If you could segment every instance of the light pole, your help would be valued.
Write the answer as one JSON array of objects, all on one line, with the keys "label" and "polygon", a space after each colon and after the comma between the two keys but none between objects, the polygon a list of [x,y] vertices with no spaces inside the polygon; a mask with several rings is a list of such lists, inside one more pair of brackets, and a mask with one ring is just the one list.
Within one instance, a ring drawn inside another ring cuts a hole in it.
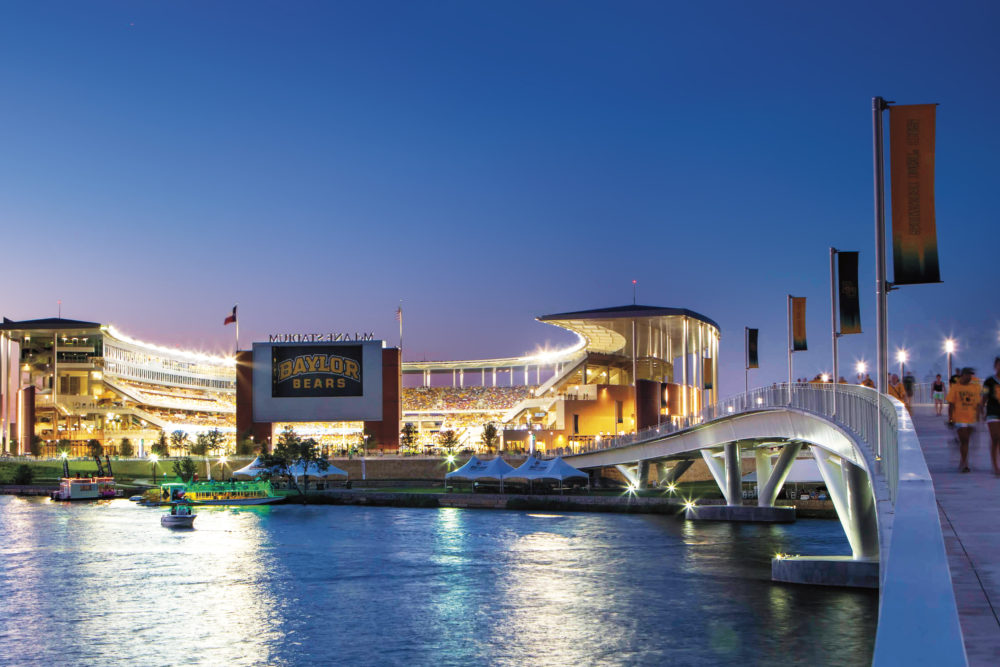
[{"label": "light pole", "polygon": [[904,349],[899,349],[896,354],[896,358],[899,363],[900,367],[900,378],[902,379],[904,372],[904,366],[908,359],[908,352]]},{"label": "light pole", "polygon": [[953,357],[956,347],[956,340],[949,338],[944,341],[944,348],[947,354],[947,370],[948,374],[947,376],[950,382],[953,371],[952,367]]},{"label": "light pole", "polygon": [[222,455],[219,459],[219,463],[222,470],[222,474],[223,480],[225,477],[225,467],[227,463],[228,459],[226,455]]},{"label": "light pole", "polygon": [[156,466],[158,459],[158,455],[154,453],[150,455],[149,460],[151,461],[152,465],[153,484],[156,485]]}]

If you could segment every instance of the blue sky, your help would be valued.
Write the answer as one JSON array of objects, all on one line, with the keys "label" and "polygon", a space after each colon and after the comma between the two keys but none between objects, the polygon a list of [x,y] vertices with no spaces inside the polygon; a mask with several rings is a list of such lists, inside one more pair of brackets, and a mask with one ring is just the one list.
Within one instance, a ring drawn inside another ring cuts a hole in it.
[{"label": "blue sky", "polygon": [[396,342],[395,307],[404,300],[406,359],[504,356],[571,339],[532,318],[542,314],[628,303],[637,278],[640,303],[691,308],[721,323],[723,394],[742,389],[743,326],[761,328],[761,367],[750,379],[763,384],[785,377],[785,294],[809,297],[809,351],[795,355],[797,377],[830,369],[828,247],[861,251],[863,334],[841,339],[842,367],[874,357],[874,304],[871,97],[878,94],[901,103],[938,102],[937,215],[943,284],[908,287],[890,294],[891,343],[911,348],[918,376],[943,366],[942,338],[959,337],[959,361],[985,370],[1000,347],[998,283],[997,126],[1000,4],[942,3],[392,2],[4,2],[0,8],[0,219],[5,233],[3,314],[16,320],[53,315],[61,298],[64,316],[114,323],[135,337],[210,350],[231,347],[232,327],[222,328],[222,317],[239,302],[243,343],[277,331],[368,330]]}]

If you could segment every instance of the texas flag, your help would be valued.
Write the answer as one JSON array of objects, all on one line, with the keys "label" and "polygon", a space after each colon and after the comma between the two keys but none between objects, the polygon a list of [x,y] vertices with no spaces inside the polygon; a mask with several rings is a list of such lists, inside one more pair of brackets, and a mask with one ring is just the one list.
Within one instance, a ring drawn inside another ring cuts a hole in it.
[{"label": "texas flag", "polygon": [[224,326],[233,323],[237,323],[237,306],[234,306],[230,315],[225,318],[224,322]]}]

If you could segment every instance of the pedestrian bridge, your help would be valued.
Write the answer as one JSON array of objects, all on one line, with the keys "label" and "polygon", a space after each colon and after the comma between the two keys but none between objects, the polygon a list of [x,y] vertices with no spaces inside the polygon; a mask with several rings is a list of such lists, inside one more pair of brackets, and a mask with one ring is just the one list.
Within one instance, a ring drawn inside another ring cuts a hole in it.
[{"label": "pedestrian bridge", "polygon": [[[752,508],[742,508],[740,453],[752,449],[758,470],[758,507],[772,509],[793,461],[806,446],[816,461],[853,552],[845,560],[874,572],[880,592],[880,607],[873,664],[908,664],[963,665],[967,662],[932,481],[907,410],[901,403],[864,386],[791,384],[761,388],[708,407],[701,415],[682,424],[667,424],[598,443],[564,458],[581,470],[615,466],[635,485],[640,486],[650,465],[662,466],[661,481],[672,482],[699,456],[706,461],[734,518]],[[830,559],[798,558],[774,564],[773,572]],[[708,507],[688,506],[687,517],[696,519]]]}]

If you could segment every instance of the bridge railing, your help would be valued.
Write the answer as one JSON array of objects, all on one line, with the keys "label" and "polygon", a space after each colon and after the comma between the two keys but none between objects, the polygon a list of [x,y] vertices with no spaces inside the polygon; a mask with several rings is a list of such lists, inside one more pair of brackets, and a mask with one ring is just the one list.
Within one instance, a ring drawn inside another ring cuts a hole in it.
[{"label": "bridge railing", "polygon": [[751,411],[787,407],[799,409],[823,415],[854,433],[860,441],[870,446],[870,452],[878,463],[888,485],[891,501],[895,503],[898,479],[897,411],[890,399],[873,389],[859,385],[794,383],[771,385],[733,396],[706,407],[698,414],[687,418],[675,419],[632,433],[603,438],[571,450],[575,454],[608,450],[654,439],[708,422]]}]

